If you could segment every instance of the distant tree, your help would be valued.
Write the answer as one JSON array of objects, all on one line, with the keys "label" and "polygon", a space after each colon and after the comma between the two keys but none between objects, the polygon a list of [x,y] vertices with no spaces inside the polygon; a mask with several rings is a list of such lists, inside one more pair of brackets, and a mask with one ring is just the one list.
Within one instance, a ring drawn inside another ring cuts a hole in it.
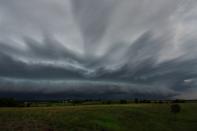
[{"label": "distant tree", "polygon": [[185,101],[183,100],[177,99],[171,102],[175,103],[185,103]]},{"label": "distant tree", "polygon": [[72,101],[72,105],[75,105],[73,106],[81,104],[84,102],[81,100],[74,100]]},{"label": "distant tree", "polygon": [[29,102],[24,102],[24,106],[26,107],[30,107],[31,105],[31,103]]},{"label": "distant tree", "polygon": [[140,102],[139,101],[136,97],[134,100],[134,101],[136,104]]},{"label": "distant tree", "polygon": [[17,103],[15,99],[11,98],[1,98],[0,101],[0,107],[16,107],[17,105]]},{"label": "distant tree", "polygon": [[107,104],[111,104],[112,103],[109,99],[107,102]]},{"label": "distant tree", "polygon": [[31,103],[27,103],[26,107],[30,107],[31,105]]},{"label": "distant tree", "polygon": [[149,100],[145,100],[145,103],[151,103],[151,101]]},{"label": "distant tree", "polygon": [[140,103],[152,103],[150,102],[152,101],[148,100],[143,99],[145,100],[140,100]]},{"label": "distant tree", "polygon": [[120,104],[127,104],[127,100],[120,100]]}]

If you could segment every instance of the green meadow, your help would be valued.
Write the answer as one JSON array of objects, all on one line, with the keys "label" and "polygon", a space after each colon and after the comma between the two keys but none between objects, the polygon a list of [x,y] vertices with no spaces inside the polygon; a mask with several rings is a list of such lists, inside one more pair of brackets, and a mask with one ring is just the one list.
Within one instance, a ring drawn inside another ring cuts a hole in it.
[{"label": "green meadow", "polygon": [[197,131],[197,103],[181,103],[181,110],[179,113],[175,114],[170,111],[170,104],[155,104],[151,103],[149,104],[123,104],[89,105],[62,106],[40,107],[28,107],[0,108],[0,131]]}]

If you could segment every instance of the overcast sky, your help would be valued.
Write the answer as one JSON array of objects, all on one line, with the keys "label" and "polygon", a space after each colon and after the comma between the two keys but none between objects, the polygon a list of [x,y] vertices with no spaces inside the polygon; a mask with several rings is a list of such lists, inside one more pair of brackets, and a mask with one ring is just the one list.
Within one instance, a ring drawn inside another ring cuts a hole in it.
[{"label": "overcast sky", "polygon": [[0,97],[35,98],[98,98],[104,99],[134,98],[162,98],[173,99],[177,98],[192,99],[197,99],[197,13],[197,0],[0,0]]}]

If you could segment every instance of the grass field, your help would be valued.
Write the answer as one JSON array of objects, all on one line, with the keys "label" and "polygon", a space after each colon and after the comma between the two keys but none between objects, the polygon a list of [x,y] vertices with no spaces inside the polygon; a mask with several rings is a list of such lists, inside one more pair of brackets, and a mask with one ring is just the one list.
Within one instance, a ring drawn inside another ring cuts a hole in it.
[{"label": "grass field", "polygon": [[45,107],[14,108],[0,108],[0,131],[197,131],[197,104],[186,103],[181,105],[181,112],[176,115],[170,112],[170,104],[124,104],[102,105],[87,105],[67,106]]}]

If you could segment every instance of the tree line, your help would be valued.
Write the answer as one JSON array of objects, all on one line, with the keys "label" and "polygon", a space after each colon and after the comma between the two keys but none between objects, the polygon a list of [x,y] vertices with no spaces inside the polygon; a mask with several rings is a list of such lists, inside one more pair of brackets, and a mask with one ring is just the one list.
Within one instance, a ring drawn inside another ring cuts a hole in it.
[{"label": "tree line", "polygon": [[[89,99],[83,100],[73,100],[69,99],[69,100],[58,101],[54,102],[53,100],[53,102],[45,100],[47,101],[44,102],[49,103],[63,103],[63,104],[67,103],[73,105],[79,105],[87,103],[92,104],[94,104],[94,102],[97,102],[97,104],[123,104],[136,103],[134,104],[143,103],[156,103],[160,104],[165,103],[184,103],[187,101],[183,100],[154,100],[140,99],[136,98],[132,100],[120,99],[122,100],[93,100]],[[40,100],[33,102],[35,101],[30,102],[24,101],[18,101],[13,98],[0,98],[0,107],[29,107],[33,104],[31,103],[38,103],[43,101],[38,101]]]}]

